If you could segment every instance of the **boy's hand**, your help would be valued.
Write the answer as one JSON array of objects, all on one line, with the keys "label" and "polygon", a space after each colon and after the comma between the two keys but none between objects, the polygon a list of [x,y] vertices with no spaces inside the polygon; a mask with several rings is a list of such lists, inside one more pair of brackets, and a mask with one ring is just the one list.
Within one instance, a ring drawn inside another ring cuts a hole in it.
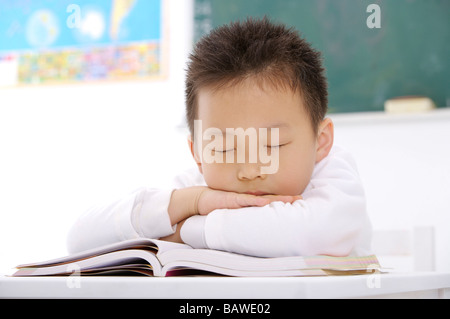
[{"label": "boy's hand", "polygon": [[217,209],[235,209],[253,206],[260,207],[275,201],[281,201],[285,203],[290,203],[303,198],[299,195],[295,196],[283,195],[263,195],[259,196],[225,191],[215,190],[205,186],[196,186],[175,190],[172,195],[168,210],[172,225],[178,224],[175,234],[165,237],[159,239],[164,240],[182,243],[180,232],[182,226],[185,220],[190,217],[197,214],[206,215]]},{"label": "boy's hand", "polygon": [[175,190],[172,195],[168,209],[169,216],[171,220],[171,224],[174,225],[194,215],[206,215],[216,209],[233,209],[254,206],[261,207],[275,201],[281,201],[287,203],[291,203],[303,197],[299,196],[265,195],[260,196],[217,190],[204,186],[195,186]]},{"label": "boy's hand", "polygon": [[260,207],[275,201],[281,201],[287,203],[291,203],[303,197],[299,196],[268,195],[259,196],[225,191],[215,190],[208,187],[202,187],[197,204],[197,210],[199,215],[206,215],[216,209],[233,209],[253,206]]}]

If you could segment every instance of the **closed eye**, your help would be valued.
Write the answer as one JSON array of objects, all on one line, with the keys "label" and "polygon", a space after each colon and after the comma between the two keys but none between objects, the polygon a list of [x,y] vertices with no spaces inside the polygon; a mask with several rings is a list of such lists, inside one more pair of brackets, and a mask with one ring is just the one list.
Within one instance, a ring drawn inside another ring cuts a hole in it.
[{"label": "closed eye", "polygon": [[233,149],[221,150],[214,149],[216,150],[214,150],[215,152],[224,153],[234,151],[234,147]]},{"label": "closed eye", "polygon": [[266,145],[267,148],[279,148],[287,145],[290,143],[284,143],[286,144],[272,145]]}]

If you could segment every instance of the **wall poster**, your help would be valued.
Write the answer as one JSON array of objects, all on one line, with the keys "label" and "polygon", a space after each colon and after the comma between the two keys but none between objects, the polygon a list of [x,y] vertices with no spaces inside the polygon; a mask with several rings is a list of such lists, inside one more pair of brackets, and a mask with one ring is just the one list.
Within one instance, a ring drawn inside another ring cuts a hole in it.
[{"label": "wall poster", "polygon": [[0,0],[0,86],[39,84],[70,83],[80,83],[98,81],[136,80],[154,78],[164,78],[166,74],[166,46],[167,38],[164,31],[164,0],[28,0]]}]

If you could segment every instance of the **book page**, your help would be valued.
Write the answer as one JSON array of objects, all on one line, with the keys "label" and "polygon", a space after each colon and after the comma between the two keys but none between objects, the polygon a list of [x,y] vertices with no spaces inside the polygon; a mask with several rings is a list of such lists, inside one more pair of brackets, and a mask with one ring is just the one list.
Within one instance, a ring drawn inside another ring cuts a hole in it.
[{"label": "book page", "polygon": [[191,247],[187,245],[178,244],[145,238],[136,238],[104,246],[59,258],[40,262],[19,265],[15,268],[34,267],[40,267],[72,262],[81,260],[96,256],[102,255],[110,252],[128,249],[141,249],[153,252],[155,254],[161,249],[164,251],[176,248]]},{"label": "book page", "polygon": [[68,263],[58,263],[43,267],[24,267],[19,269],[13,276],[35,276],[58,275],[66,275],[71,274],[74,268],[79,269],[80,273],[92,270],[99,271],[103,269],[110,269],[118,266],[119,269],[124,266],[132,263],[138,259],[145,260],[151,268],[156,276],[161,273],[161,265],[153,252],[139,249],[128,249],[126,250],[119,250],[83,259],[76,260]]}]

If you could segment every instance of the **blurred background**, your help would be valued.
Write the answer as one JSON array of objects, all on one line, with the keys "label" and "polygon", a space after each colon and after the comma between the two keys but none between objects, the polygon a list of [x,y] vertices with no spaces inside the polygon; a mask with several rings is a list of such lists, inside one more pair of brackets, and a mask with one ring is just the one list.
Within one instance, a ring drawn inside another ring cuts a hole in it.
[{"label": "blurred background", "polygon": [[[18,264],[55,258],[66,254],[65,240],[68,230],[77,217],[94,204],[111,202],[141,186],[168,187],[173,177],[194,164],[186,143],[187,132],[184,120],[184,80],[187,57],[195,42],[214,27],[249,16],[260,17],[264,15],[297,28],[314,47],[322,52],[329,82],[330,115],[335,124],[335,143],[348,149],[355,155],[367,195],[368,209],[375,231],[405,230],[411,232],[418,227],[432,228],[433,248],[429,257],[434,270],[450,272],[450,163],[450,21],[450,2],[446,0],[246,0],[132,0],[0,1],[0,273],[8,273]],[[401,96],[426,96],[434,103],[432,109],[397,112],[385,112],[385,101]],[[377,4],[380,12],[366,10],[370,4]]]}]

